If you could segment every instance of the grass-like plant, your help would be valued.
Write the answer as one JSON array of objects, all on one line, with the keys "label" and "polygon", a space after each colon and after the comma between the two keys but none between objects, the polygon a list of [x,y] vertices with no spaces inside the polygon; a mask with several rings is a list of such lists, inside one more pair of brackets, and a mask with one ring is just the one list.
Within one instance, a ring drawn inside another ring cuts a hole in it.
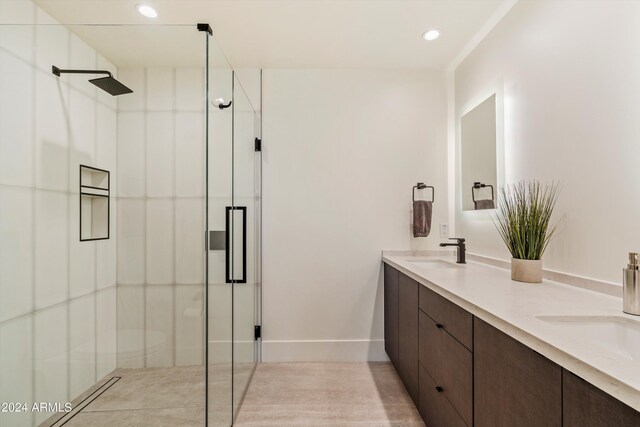
[{"label": "grass-like plant", "polygon": [[527,260],[540,260],[557,229],[558,223],[551,226],[550,221],[559,193],[559,184],[542,185],[537,181],[526,182],[522,181],[517,184],[501,187],[498,192],[498,204],[496,214],[493,220],[497,229],[513,258]]}]

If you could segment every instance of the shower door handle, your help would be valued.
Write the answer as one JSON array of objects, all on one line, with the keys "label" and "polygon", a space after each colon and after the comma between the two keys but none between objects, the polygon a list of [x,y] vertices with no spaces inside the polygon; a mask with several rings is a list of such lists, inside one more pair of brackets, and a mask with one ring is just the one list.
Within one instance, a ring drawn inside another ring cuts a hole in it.
[{"label": "shower door handle", "polygon": [[[247,258],[246,260],[247,250],[246,246],[247,240],[247,206],[226,206],[226,216],[225,239],[226,243],[225,248],[225,269],[226,283],[247,283]],[[242,261],[239,269],[235,268],[238,260]],[[240,212],[241,218],[236,214]],[[241,236],[237,235],[241,232]]]}]

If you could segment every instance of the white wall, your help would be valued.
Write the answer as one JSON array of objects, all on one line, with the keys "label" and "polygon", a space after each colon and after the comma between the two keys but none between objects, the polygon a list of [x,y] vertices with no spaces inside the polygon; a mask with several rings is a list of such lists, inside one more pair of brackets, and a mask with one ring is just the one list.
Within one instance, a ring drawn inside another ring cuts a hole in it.
[{"label": "white wall", "polygon": [[[512,183],[522,179],[538,179],[544,182],[561,181],[563,189],[556,209],[558,217],[566,213],[564,226],[544,257],[545,268],[620,283],[620,270],[626,263],[626,252],[639,250],[640,229],[636,227],[640,205],[637,187],[640,170],[637,160],[640,156],[640,128],[637,124],[640,111],[638,96],[640,92],[640,3],[600,1],[568,2],[536,2],[520,1],[501,21],[455,71],[456,118],[463,105],[498,83],[504,91],[505,181]],[[456,224],[459,234],[466,237],[469,252],[505,259],[510,258],[486,213],[462,213],[458,202],[456,209]]]},{"label": "white wall", "polygon": [[[116,368],[116,289],[116,201],[111,204],[111,240],[79,242],[79,163],[111,170],[113,195],[115,194],[116,158],[116,103],[114,98],[87,82],[86,76],[63,75],[59,78],[51,74],[52,64],[64,68],[101,68],[116,72],[115,66],[29,1],[2,1],[0,5],[0,22],[48,25],[0,25],[0,402],[68,402]],[[51,413],[5,414],[0,415],[2,426],[36,425]]]},{"label": "white wall", "polygon": [[[440,241],[437,224],[447,222],[447,188],[446,105],[444,74],[421,71],[313,70],[264,70],[263,194],[264,282],[263,289],[263,361],[356,360],[384,360],[381,253],[383,249],[435,249]],[[435,199],[432,235],[427,238],[413,239],[411,231],[411,189],[419,180],[435,187]]]}]

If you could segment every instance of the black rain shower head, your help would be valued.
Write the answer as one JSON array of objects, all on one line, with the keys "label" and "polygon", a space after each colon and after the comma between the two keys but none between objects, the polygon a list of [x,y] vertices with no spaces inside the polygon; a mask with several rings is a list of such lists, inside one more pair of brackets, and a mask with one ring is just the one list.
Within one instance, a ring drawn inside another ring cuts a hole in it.
[{"label": "black rain shower head", "polygon": [[59,77],[61,73],[80,74],[107,74],[107,77],[104,77],[88,80],[93,84],[113,96],[117,96],[134,92],[133,91],[115,79],[109,71],[103,70],[62,70],[55,66],[52,66],[52,73]]}]

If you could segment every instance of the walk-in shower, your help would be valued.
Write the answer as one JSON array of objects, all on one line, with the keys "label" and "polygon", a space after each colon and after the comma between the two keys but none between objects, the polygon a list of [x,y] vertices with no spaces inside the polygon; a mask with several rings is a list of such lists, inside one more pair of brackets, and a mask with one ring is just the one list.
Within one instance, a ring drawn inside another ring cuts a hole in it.
[{"label": "walk-in shower", "polygon": [[[176,425],[231,426],[259,356],[257,335],[261,279],[260,152],[256,150],[260,115],[207,25],[63,25],[31,1],[17,1],[0,13],[0,276],[0,402],[24,402],[28,410],[0,414],[0,427],[47,425],[83,426],[160,425],[170,419]],[[93,238],[97,206],[109,212],[100,239]],[[211,232],[223,233],[224,249],[209,247],[207,239]],[[107,192],[111,203],[91,205],[87,200]],[[108,179],[86,174],[86,170],[108,172]],[[49,403],[43,411],[33,411],[33,403]],[[218,97],[224,99],[224,110],[211,105]],[[75,409],[69,415],[61,412],[70,401]]]}]

